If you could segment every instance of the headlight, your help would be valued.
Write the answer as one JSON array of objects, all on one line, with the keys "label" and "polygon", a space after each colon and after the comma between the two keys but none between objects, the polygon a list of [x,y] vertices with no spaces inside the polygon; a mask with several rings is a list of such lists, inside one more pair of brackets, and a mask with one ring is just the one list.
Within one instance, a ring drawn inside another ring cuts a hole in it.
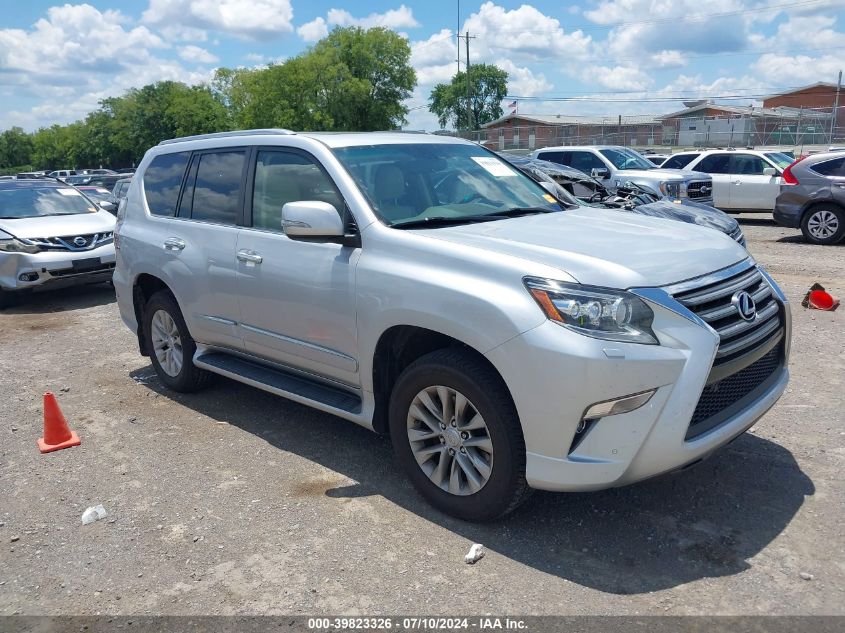
[{"label": "headlight", "polygon": [[683,183],[679,182],[661,182],[659,186],[660,190],[665,196],[673,198],[680,198],[684,190]]},{"label": "headlight", "polygon": [[658,344],[658,340],[651,327],[654,315],[646,303],[638,297],[625,291],[573,284],[538,278],[528,277],[523,282],[548,318],[571,330],[587,336],[614,341],[647,344]]},{"label": "headlight", "polygon": [[0,237],[0,252],[24,253],[31,254],[35,254],[41,252],[40,247],[31,244],[27,244],[4,233]]}]

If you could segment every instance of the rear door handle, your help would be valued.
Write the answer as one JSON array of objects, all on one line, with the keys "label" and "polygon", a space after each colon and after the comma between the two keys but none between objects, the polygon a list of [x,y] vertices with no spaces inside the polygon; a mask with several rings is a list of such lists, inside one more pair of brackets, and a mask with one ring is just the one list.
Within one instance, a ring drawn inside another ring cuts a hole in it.
[{"label": "rear door handle", "polygon": [[251,250],[241,250],[237,252],[237,259],[242,262],[249,264],[261,264],[264,258],[259,254]]},{"label": "rear door handle", "polygon": [[185,241],[179,238],[171,237],[164,240],[164,248],[167,250],[176,251],[180,251],[184,249],[186,245]]}]

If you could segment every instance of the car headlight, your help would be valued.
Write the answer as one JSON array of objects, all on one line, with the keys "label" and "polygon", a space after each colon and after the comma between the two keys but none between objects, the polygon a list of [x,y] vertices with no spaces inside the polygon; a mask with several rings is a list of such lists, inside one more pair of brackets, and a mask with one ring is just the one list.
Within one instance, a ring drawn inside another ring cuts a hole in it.
[{"label": "car headlight", "polygon": [[620,290],[565,283],[541,278],[527,277],[524,281],[528,290],[549,319],[571,330],[584,335],[605,340],[645,344],[658,344],[657,338],[651,327],[654,316],[653,312],[643,300],[633,294]]},{"label": "car headlight", "polygon": [[673,198],[680,198],[684,190],[683,183],[679,182],[661,182],[659,185],[660,190],[665,196]]},{"label": "car headlight", "polygon": [[0,231],[0,252],[24,253],[31,254],[35,254],[41,252],[40,247],[32,244],[28,244],[4,232]]}]

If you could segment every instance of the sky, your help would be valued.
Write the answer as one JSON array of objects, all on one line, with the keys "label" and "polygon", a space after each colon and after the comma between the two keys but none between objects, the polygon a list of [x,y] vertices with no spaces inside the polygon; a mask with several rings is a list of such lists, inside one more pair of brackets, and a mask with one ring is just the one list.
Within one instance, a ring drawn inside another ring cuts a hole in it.
[{"label": "sky", "polygon": [[[493,63],[509,72],[507,104],[516,98],[520,113],[605,116],[667,113],[683,107],[680,101],[702,97],[733,104],[759,103],[760,97],[821,81],[834,82],[845,65],[845,0],[580,0],[528,0],[524,2],[465,0],[94,0],[82,3],[47,0],[0,0],[0,130],[16,125],[27,130],[80,119],[104,98],[162,79],[196,84],[209,81],[216,67],[256,67],[298,55],[336,26],[384,26],[408,38],[419,84],[409,102],[408,129],[436,130],[439,126],[426,107],[432,86],[449,80],[459,66],[457,32],[470,34],[470,63]],[[465,64],[465,45],[461,41],[460,64]]]}]

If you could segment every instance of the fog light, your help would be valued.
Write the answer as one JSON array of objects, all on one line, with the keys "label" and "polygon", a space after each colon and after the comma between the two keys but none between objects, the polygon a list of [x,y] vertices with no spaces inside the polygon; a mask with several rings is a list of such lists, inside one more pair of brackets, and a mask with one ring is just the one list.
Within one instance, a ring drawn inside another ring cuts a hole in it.
[{"label": "fog light", "polygon": [[635,410],[646,404],[657,390],[655,389],[631,395],[616,399],[602,402],[594,404],[587,408],[581,420],[591,420],[609,416],[627,413]]},{"label": "fog light", "polygon": [[19,275],[18,280],[25,282],[29,282],[36,281],[39,276],[37,272],[29,272],[27,273],[23,273]]}]

